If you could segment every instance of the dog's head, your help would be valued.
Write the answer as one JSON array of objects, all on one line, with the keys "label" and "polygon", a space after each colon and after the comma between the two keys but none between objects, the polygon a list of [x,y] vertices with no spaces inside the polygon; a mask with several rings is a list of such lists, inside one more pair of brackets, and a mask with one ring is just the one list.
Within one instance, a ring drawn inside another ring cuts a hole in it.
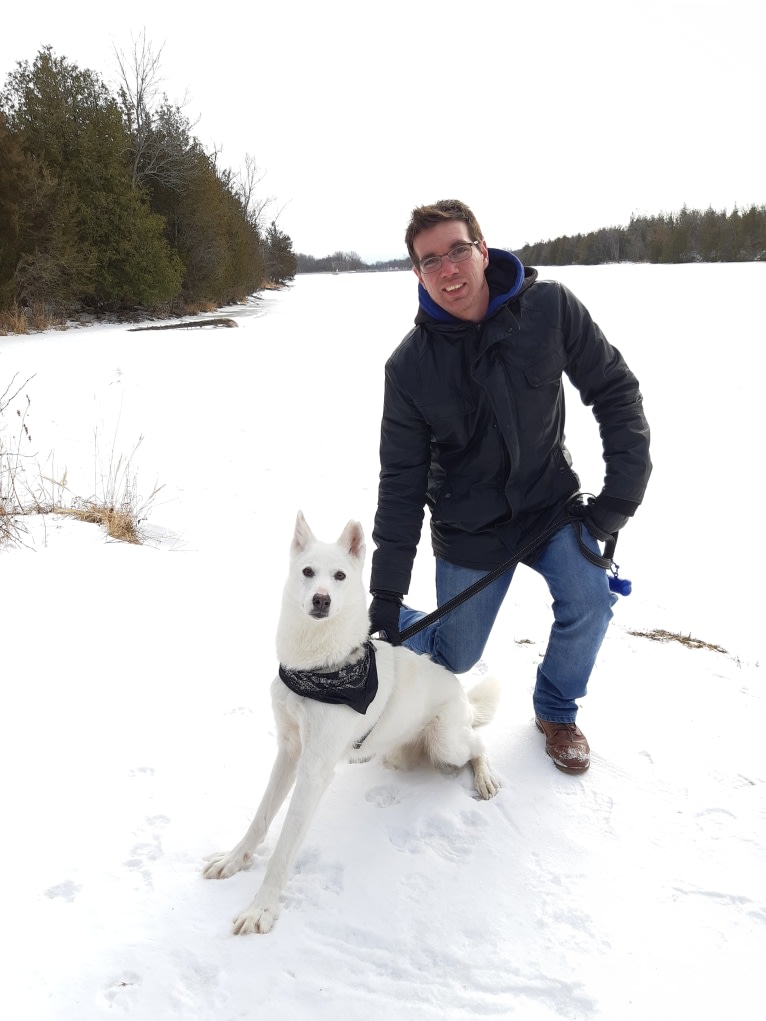
[{"label": "dog's head", "polygon": [[299,510],[290,550],[291,566],[288,584],[293,598],[297,599],[305,613],[316,620],[322,620],[334,616],[348,605],[358,606],[366,548],[363,531],[359,522],[350,520],[335,543],[318,542],[302,514]]}]

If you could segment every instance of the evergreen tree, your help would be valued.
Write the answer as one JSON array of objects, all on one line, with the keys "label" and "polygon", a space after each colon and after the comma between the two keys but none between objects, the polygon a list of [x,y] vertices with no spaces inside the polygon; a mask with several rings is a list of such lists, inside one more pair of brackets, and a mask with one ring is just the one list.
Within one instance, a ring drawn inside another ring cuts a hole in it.
[{"label": "evergreen tree", "polygon": [[49,177],[42,166],[34,161],[24,152],[18,136],[10,130],[5,115],[0,111],[0,308],[11,307],[15,298],[15,277],[17,266],[24,253],[24,238],[36,238],[39,233],[39,209],[47,205],[52,187]]},{"label": "evergreen tree", "polygon": [[241,202],[231,190],[228,173],[219,174],[213,158],[204,153],[197,143],[192,143],[185,154],[184,183],[179,189],[159,179],[151,183],[152,206],[165,218],[168,239],[180,257],[184,268],[181,295],[184,302],[220,305],[236,301],[257,290],[263,284],[264,272],[260,240],[254,227],[249,223]]},{"label": "evergreen tree", "polygon": [[90,71],[82,71],[45,47],[31,66],[26,62],[17,65],[0,97],[0,105],[24,153],[43,168],[50,186],[37,209],[37,225],[33,233],[25,220],[21,227],[19,243],[20,256],[14,277],[18,297],[30,303],[41,302],[66,312],[83,304],[110,309],[132,304],[152,304],[170,299],[180,286],[180,264],[163,238],[163,222],[151,213],[144,194],[133,189],[125,155],[128,143],[119,108],[100,79]]},{"label": "evergreen tree", "polygon": [[267,278],[274,283],[280,285],[294,278],[297,270],[297,259],[293,252],[291,238],[277,228],[276,222],[272,221],[266,232],[264,241],[265,253],[265,270]]}]

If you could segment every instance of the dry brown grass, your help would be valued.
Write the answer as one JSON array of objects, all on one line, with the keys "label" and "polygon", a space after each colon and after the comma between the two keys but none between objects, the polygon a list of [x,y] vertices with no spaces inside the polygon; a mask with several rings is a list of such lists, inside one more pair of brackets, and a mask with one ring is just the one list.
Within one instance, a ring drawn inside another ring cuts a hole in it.
[{"label": "dry brown grass", "polygon": [[94,458],[97,469],[93,495],[85,499],[75,496],[71,497],[68,507],[64,504],[63,493],[69,492],[66,480],[66,472],[61,480],[41,475],[42,480],[51,485],[51,508],[54,513],[64,514],[86,522],[98,524],[105,529],[110,538],[139,545],[145,537],[142,526],[157,495],[163,487],[156,485],[147,498],[142,498],[139,493],[137,472],[134,467],[134,458],[143,440],[141,435],[129,456],[116,455],[113,442],[106,461],[106,470],[102,468],[105,458],[96,432],[94,436],[95,445]]},{"label": "dry brown grass", "polygon": [[141,544],[138,522],[130,511],[122,511],[107,507],[100,507],[95,504],[86,508],[54,508],[54,513],[70,516],[82,521],[99,525],[103,527],[111,538],[128,543]]},{"label": "dry brown grass", "polygon": [[[156,485],[147,498],[140,497],[134,457],[144,437],[139,438],[129,456],[116,455],[114,440],[108,453],[102,451],[96,430],[94,457],[94,493],[83,499],[69,489],[67,469],[57,472],[50,454],[50,468],[44,473],[27,449],[32,440],[27,423],[30,400],[24,391],[30,380],[18,385],[15,376],[4,393],[0,393],[0,545],[18,544],[26,530],[22,522],[27,515],[53,513],[65,515],[103,527],[111,539],[139,545],[145,536],[143,527],[154,499],[162,487]],[[13,430],[5,426],[6,411]],[[5,437],[10,431],[9,444]]]},{"label": "dry brown grass", "polygon": [[653,641],[664,642],[674,641],[689,648],[698,649],[703,648],[723,654],[728,655],[728,651],[719,645],[695,638],[690,635],[685,635],[668,631],[663,629],[653,629],[649,631],[643,631],[629,630],[627,633],[633,636],[646,638]]},{"label": "dry brown grass", "polygon": [[215,303],[207,300],[198,300],[194,301],[186,301],[182,303],[175,313],[176,315],[187,316],[217,311],[218,307]]},{"label": "dry brown grass", "polygon": [[66,329],[68,324],[65,317],[52,311],[46,306],[41,304],[29,307],[23,307],[15,304],[7,309],[0,310],[0,335],[25,335],[31,332],[40,332],[51,329]]},{"label": "dry brown grass", "polygon": [[0,311],[0,335],[28,334],[29,330],[27,318],[22,309],[15,305],[9,309]]}]

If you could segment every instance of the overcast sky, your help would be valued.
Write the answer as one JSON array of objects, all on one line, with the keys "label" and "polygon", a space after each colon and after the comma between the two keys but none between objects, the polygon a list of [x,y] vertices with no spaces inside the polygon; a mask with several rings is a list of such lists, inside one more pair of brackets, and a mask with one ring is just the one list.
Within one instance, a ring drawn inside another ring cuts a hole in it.
[{"label": "overcast sky", "polygon": [[128,54],[143,31],[161,60],[167,97],[181,103],[205,149],[219,149],[219,164],[237,171],[250,153],[265,174],[260,192],[275,197],[280,226],[291,236],[295,250],[318,257],[337,250],[356,251],[366,262],[404,255],[403,233],[411,207],[443,197],[459,197],[473,207],[489,243],[503,248],[628,222],[632,213],[654,214],[689,207],[724,209],[765,203],[763,140],[763,62],[766,49],[766,5],[763,0],[611,2],[532,0],[397,0],[367,5],[355,0],[230,3],[188,8],[142,0],[115,6],[89,0],[41,0],[0,36],[0,82],[19,61],[32,61],[42,45],[113,83],[116,79],[115,47]]}]

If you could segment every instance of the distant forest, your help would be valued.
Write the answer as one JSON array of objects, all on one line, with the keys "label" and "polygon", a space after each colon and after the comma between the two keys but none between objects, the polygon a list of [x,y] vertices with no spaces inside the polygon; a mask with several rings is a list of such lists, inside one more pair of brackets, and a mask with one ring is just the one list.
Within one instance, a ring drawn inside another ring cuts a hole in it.
[{"label": "distant forest", "polygon": [[717,212],[710,207],[705,212],[684,207],[680,212],[648,217],[631,217],[628,227],[607,227],[588,234],[569,236],[525,246],[514,253],[524,262],[531,265],[592,265],[623,262],[659,263],[722,262],[766,261],[766,206],[751,206],[747,211]]},{"label": "distant forest", "polygon": [[[592,265],[622,262],[656,263],[723,262],[766,261],[766,206],[751,206],[747,211],[717,212],[710,208],[703,212],[685,207],[679,212],[649,217],[632,217],[627,227],[606,227],[590,233],[567,236],[527,245],[513,252],[526,264],[543,266]],[[353,252],[337,252],[322,259],[296,253],[297,273],[410,269],[411,263],[408,258],[366,264]]]},{"label": "distant forest", "polygon": [[128,57],[117,54],[121,80],[115,94],[95,72],[81,69],[44,46],[32,63],[19,62],[0,90],[0,324],[19,332],[86,309],[114,316],[142,309],[169,315],[215,307],[245,299],[255,291],[294,278],[296,264],[291,242],[268,214],[272,201],[257,194],[262,175],[249,155],[243,172],[235,173],[219,165],[217,152],[205,152],[181,108],[160,92],[160,59],[142,37]]}]

